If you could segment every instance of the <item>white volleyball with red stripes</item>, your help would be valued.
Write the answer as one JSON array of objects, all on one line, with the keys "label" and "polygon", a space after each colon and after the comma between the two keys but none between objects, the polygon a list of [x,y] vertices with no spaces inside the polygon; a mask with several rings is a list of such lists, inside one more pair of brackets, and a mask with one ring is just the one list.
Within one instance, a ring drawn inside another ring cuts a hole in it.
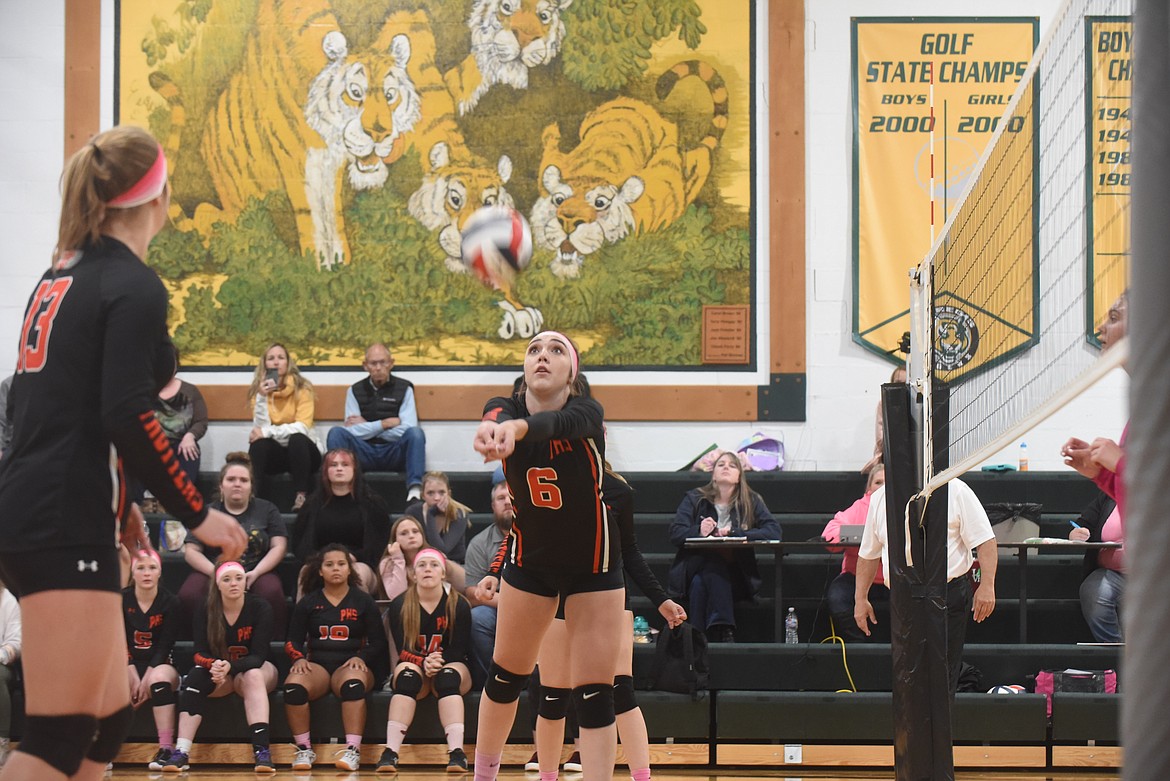
[{"label": "white volleyball with red stripes", "polygon": [[485,206],[474,212],[463,226],[461,242],[462,262],[469,272],[473,273],[486,285],[506,292],[510,292],[519,273],[526,269],[531,262],[533,243],[530,226],[524,216],[515,209],[504,206]]}]

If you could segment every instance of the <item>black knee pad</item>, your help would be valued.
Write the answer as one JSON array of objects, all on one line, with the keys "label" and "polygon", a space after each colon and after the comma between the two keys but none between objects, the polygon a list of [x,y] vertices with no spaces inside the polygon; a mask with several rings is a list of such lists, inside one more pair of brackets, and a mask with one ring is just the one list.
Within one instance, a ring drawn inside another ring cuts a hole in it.
[{"label": "black knee pad", "polygon": [[558,720],[566,718],[573,692],[567,688],[546,687],[542,685],[540,695],[540,701],[538,707],[538,715],[549,720]]},{"label": "black knee pad", "polygon": [[393,693],[413,698],[417,697],[422,687],[422,676],[412,668],[405,668],[396,675],[393,684]]},{"label": "black knee pad", "polygon": [[291,684],[286,684],[283,689],[284,704],[288,705],[297,706],[305,705],[309,702],[307,689],[299,684],[293,683]]},{"label": "black knee pad", "polygon": [[174,704],[176,701],[176,693],[169,682],[159,682],[151,685],[150,690],[150,697],[152,706],[156,707]]},{"label": "black knee pad", "polygon": [[615,722],[614,705],[614,686],[610,683],[593,683],[575,687],[572,692],[579,727],[591,729],[607,727]]},{"label": "black knee pad", "polygon": [[26,716],[24,734],[18,751],[37,757],[65,775],[70,777],[76,773],[94,741],[98,728],[98,718],[88,715],[77,714],[64,716]]},{"label": "black knee pad", "polygon": [[522,675],[510,672],[501,667],[493,660],[488,672],[488,678],[483,690],[484,694],[495,703],[508,703],[515,702],[524,690],[531,673]]},{"label": "black knee pad", "polygon": [[128,733],[133,716],[133,708],[128,705],[122,709],[110,715],[98,720],[98,727],[97,734],[86,756],[90,760],[102,764],[110,763],[117,755]]},{"label": "black knee pad", "polygon": [[363,682],[354,678],[343,683],[340,688],[340,698],[342,702],[364,700],[366,693],[366,688]]},{"label": "black knee pad", "polygon": [[180,711],[188,713],[194,716],[202,716],[205,708],[207,699],[216,687],[207,669],[202,667],[195,667],[187,675],[182,684],[179,695],[179,701]]},{"label": "black knee pad", "polygon": [[462,683],[462,677],[458,671],[448,667],[443,667],[434,678],[432,686],[437,698],[460,695],[460,690]]},{"label": "black knee pad", "polygon": [[621,675],[614,678],[613,690],[614,694],[614,706],[615,714],[619,715],[638,708],[633,682],[632,676]]}]

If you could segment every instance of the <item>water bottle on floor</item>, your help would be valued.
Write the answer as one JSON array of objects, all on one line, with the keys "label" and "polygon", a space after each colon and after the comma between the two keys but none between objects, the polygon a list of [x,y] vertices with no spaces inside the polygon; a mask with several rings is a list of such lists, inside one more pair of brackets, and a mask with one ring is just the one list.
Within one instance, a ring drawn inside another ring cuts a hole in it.
[{"label": "water bottle on floor", "polygon": [[798,633],[798,619],[794,608],[790,606],[785,621],[785,644],[799,644]]}]

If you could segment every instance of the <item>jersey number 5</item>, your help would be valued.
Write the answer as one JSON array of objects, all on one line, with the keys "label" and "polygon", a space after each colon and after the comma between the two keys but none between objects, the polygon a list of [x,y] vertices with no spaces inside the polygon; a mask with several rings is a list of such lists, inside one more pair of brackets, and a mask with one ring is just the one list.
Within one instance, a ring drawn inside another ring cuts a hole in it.
[{"label": "jersey number 5", "polygon": [[73,281],[73,277],[64,277],[53,280],[43,280],[35,292],[22,327],[17,373],[38,372],[44,368],[48,355],[49,339],[54,321],[65,295]]},{"label": "jersey number 5", "polygon": [[536,507],[558,510],[563,506],[562,492],[556,484],[557,476],[556,470],[547,468],[532,468],[527,471],[527,481],[532,504]]}]

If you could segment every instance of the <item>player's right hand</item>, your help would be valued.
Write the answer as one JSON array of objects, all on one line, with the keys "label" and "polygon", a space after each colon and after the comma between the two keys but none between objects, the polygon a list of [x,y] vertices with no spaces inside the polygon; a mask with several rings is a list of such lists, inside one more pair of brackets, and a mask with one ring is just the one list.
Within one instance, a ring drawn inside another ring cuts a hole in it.
[{"label": "player's right hand", "polygon": [[204,521],[192,530],[192,534],[204,545],[221,548],[223,560],[239,560],[247,546],[247,536],[243,529],[236,519],[224,512],[214,509],[210,509]]}]

